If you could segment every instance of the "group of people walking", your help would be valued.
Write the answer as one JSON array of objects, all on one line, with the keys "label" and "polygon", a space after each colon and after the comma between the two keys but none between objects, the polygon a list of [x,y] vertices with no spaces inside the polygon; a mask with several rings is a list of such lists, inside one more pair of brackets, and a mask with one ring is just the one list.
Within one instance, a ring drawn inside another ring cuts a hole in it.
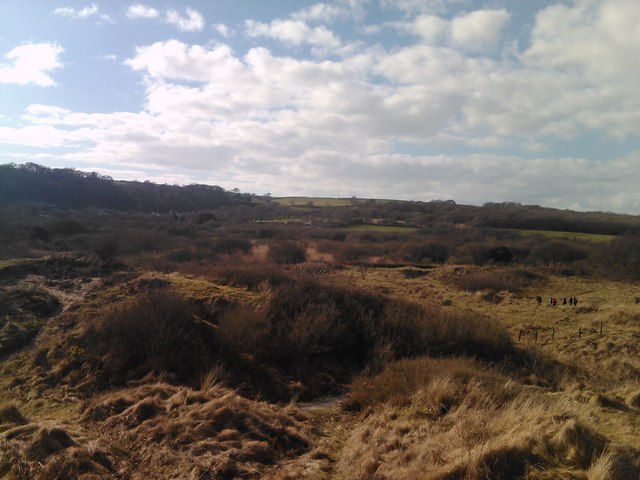
[{"label": "group of people walking", "polygon": [[[562,301],[562,305],[566,305],[568,303],[572,306],[577,306],[578,302],[578,301],[577,297],[573,296],[571,296],[567,301],[567,297],[564,297]],[[550,296],[548,301],[548,305],[551,306],[555,306],[559,303],[561,303],[554,297]],[[542,304],[542,298],[539,294],[536,298],[536,301],[538,305]]]}]

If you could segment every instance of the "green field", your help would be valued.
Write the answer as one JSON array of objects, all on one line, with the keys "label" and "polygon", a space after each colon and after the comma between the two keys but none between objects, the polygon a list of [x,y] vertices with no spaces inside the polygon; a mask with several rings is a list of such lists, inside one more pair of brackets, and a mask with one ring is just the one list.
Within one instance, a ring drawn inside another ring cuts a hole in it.
[{"label": "green field", "polygon": [[550,238],[559,238],[584,241],[589,241],[597,243],[603,243],[608,242],[615,238],[615,235],[596,234],[576,232],[555,231],[537,230],[531,230],[513,229],[523,236],[530,236],[539,235]]},{"label": "green field", "polygon": [[367,204],[368,203],[391,203],[398,202],[394,200],[351,198],[336,198],[314,197],[276,197],[271,200],[279,205],[292,206],[311,206],[326,207],[330,206],[335,207],[342,207]]},{"label": "green field", "polygon": [[393,226],[375,225],[365,224],[367,225],[355,225],[347,228],[346,230],[350,231],[359,232],[369,232],[392,233],[411,233],[416,231],[418,229],[415,227]]}]

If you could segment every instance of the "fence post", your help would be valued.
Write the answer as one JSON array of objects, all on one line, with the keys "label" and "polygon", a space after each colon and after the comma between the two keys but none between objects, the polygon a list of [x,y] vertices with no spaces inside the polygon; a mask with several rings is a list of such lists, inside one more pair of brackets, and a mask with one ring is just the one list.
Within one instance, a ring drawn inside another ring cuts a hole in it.
[{"label": "fence post", "polygon": [[538,334],[539,328],[536,328],[535,331],[535,343],[537,343],[538,339]]},{"label": "fence post", "polygon": [[579,329],[579,339],[581,338],[582,330],[581,326]]},{"label": "fence post", "polygon": [[603,329],[603,322],[600,322],[600,334],[602,337]]},{"label": "fence post", "polygon": [[554,341],[555,335],[555,328],[552,328],[552,341]]},{"label": "fence post", "polygon": [[520,329],[519,331],[518,342],[522,341],[521,340],[522,334],[522,330]]}]

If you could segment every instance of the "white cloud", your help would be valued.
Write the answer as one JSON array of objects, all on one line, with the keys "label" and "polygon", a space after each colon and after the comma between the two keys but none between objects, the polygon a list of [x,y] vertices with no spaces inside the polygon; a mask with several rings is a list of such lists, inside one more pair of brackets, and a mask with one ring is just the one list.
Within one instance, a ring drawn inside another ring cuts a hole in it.
[{"label": "white cloud", "polygon": [[57,83],[48,75],[52,71],[62,67],[59,57],[64,50],[61,46],[55,43],[43,43],[35,44],[31,43],[17,47],[10,51],[4,56],[11,62],[8,64],[0,64],[0,83],[31,84],[46,87],[55,85]]},{"label": "white cloud", "polygon": [[94,2],[91,6],[87,7],[77,10],[72,7],[59,7],[54,9],[53,13],[57,15],[64,16],[72,18],[86,18],[97,14],[99,10],[98,6]]},{"label": "white cloud", "polygon": [[189,32],[202,31],[205,24],[204,18],[200,12],[188,7],[186,9],[186,16],[182,16],[174,9],[167,10],[165,20],[166,22],[175,26],[181,31]]},{"label": "white cloud", "polygon": [[58,7],[53,10],[53,14],[74,19],[84,19],[96,16],[103,22],[113,23],[113,21],[108,15],[104,14],[99,14],[99,7],[94,3],[89,6],[79,9],[72,7]]},{"label": "white cloud", "polygon": [[325,22],[330,22],[346,14],[344,7],[337,4],[318,3],[294,13],[290,16],[295,20],[298,20],[304,22],[310,21]]},{"label": "white cloud", "polygon": [[341,43],[338,37],[324,26],[311,27],[303,21],[285,19],[287,20],[275,20],[270,23],[264,23],[248,20],[245,25],[247,34],[252,37],[258,37],[262,36],[272,38],[287,44],[297,46],[307,44],[326,49],[336,49],[340,47]]},{"label": "white cloud", "polygon": [[159,79],[170,79],[209,82],[222,79],[233,83],[233,78],[241,73],[241,65],[228,46],[222,44],[209,48],[198,45],[188,45],[177,40],[170,40],[165,42],[158,42],[149,46],[136,48],[136,57],[125,61],[125,64],[138,71],[142,71],[151,77]]},{"label": "white cloud", "polygon": [[502,30],[509,20],[510,16],[506,10],[480,10],[472,12],[466,15],[454,18],[451,23],[451,36],[454,43],[470,50],[481,50],[494,47],[498,41]]},{"label": "white cloud", "polygon": [[381,4],[383,8],[392,9],[397,9],[409,15],[419,13],[439,14],[444,13],[457,6],[469,4],[470,0],[381,0]]},{"label": "white cloud", "polygon": [[633,0],[579,1],[572,5],[554,5],[539,12],[531,36],[531,45],[522,55],[522,62],[527,69],[543,73],[548,78],[571,88],[555,99],[554,117],[558,117],[558,109],[574,129],[585,129],[605,132],[610,135],[622,138],[636,135],[640,128],[640,84],[637,80],[640,76],[640,64],[632,60],[640,49],[640,3]]},{"label": "white cloud", "polygon": [[418,16],[410,22],[396,22],[390,25],[400,30],[423,38],[430,43],[438,43],[442,40],[450,36],[450,22],[440,17],[426,14],[423,14]]},{"label": "white cloud", "polygon": [[226,38],[232,35],[232,30],[226,25],[221,23],[217,23],[212,26],[213,30],[215,31],[221,35]]},{"label": "white cloud", "polygon": [[421,37],[429,43],[434,44],[444,44],[469,51],[480,52],[496,47],[499,42],[501,33],[510,18],[510,14],[504,10],[478,10],[455,17],[451,20],[434,15],[424,14],[419,15],[412,19],[388,24],[397,29]]},{"label": "white cloud", "polygon": [[141,18],[148,19],[157,18],[160,16],[160,12],[156,9],[152,7],[137,3],[139,4],[133,4],[129,6],[126,12],[126,16],[130,19],[134,19]]}]

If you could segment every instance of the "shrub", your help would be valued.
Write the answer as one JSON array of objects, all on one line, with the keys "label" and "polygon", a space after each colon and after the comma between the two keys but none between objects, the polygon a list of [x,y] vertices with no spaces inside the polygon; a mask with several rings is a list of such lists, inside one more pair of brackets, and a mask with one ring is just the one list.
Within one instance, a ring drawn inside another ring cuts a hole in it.
[{"label": "shrub", "polygon": [[100,259],[104,263],[111,263],[115,258],[118,252],[118,242],[114,239],[104,239],[99,242],[94,248],[94,252]]},{"label": "shrub", "polygon": [[269,248],[269,255],[273,261],[279,264],[294,264],[306,262],[306,248],[302,242],[295,240],[282,240],[277,242],[272,243]]},{"label": "shrub", "polygon": [[130,378],[137,378],[152,372],[156,373],[173,372],[184,382],[194,381],[208,366],[210,358],[210,345],[207,345],[207,339],[211,340],[211,334],[206,325],[195,320],[195,307],[182,296],[168,288],[158,288],[115,306],[105,311],[86,328],[81,338],[81,342],[87,352],[92,352],[89,361],[99,368],[108,381],[119,384]]},{"label": "shrub", "polygon": [[69,218],[60,218],[52,221],[49,226],[49,231],[55,235],[75,235],[88,232],[87,226],[76,220]]},{"label": "shrub", "polygon": [[248,253],[252,248],[252,244],[250,241],[242,239],[226,238],[228,239],[221,239],[216,242],[213,247],[213,252],[217,254],[228,254],[238,252],[244,253]]},{"label": "shrub", "polygon": [[41,226],[37,225],[36,225],[32,227],[31,232],[31,236],[33,239],[42,241],[46,243],[50,241],[51,237],[51,236],[48,230]]},{"label": "shrub", "polygon": [[572,263],[587,258],[587,252],[583,249],[570,242],[557,240],[548,241],[536,247],[532,250],[531,255],[546,265],[555,265]]},{"label": "shrub", "polygon": [[451,254],[451,250],[449,246],[443,243],[435,242],[431,242],[427,244],[416,245],[409,248],[405,258],[411,262],[426,262],[445,263]]},{"label": "shrub", "polygon": [[618,279],[635,280],[640,279],[640,236],[624,236],[615,239],[602,247],[602,253],[600,257],[600,269],[605,276]]},{"label": "shrub", "polygon": [[234,323],[238,323],[238,330],[246,330],[246,324],[255,324],[260,332],[268,327],[268,335],[260,335],[265,341],[261,344],[253,341],[250,353],[265,362],[277,366],[287,372],[301,374],[335,364],[354,372],[375,361],[375,356],[381,345],[389,345],[393,358],[413,357],[426,354],[434,356],[464,354],[487,359],[498,359],[510,352],[512,348],[510,337],[505,328],[496,321],[475,315],[457,313],[433,307],[428,308],[400,300],[396,300],[350,288],[327,285],[317,281],[299,279],[294,283],[284,284],[272,290],[264,306],[252,312],[255,317],[249,319],[246,310],[240,308],[225,318],[225,330],[235,330]]},{"label": "shrub", "polygon": [[505,264],[511,262],[513,258],[513,254],[506,246],[500,245],[502,246],[496,246],[489,249],[487,253],[488,257],[495,263],[501,263]]},{"label": "shrub", "polygon": [[291,276],[281,269],[274,269],[272,266],[258,263],[254,264],[247,263],[239,266],[223,264],[214,266],[210,272],[216,279],[222,283],[238,287],[244,287],[253,290],[258,290],[261,285],[265,283],[272,287],[294,282],[295,281]]},{"label": "shrub", "polygon": [[182,263],[197,260],[201,258],[202,256],[196,252],[195,252],[190,249],[185,248],[181,248],[173,251],[168,254],[167,257],[170,261]]}]

